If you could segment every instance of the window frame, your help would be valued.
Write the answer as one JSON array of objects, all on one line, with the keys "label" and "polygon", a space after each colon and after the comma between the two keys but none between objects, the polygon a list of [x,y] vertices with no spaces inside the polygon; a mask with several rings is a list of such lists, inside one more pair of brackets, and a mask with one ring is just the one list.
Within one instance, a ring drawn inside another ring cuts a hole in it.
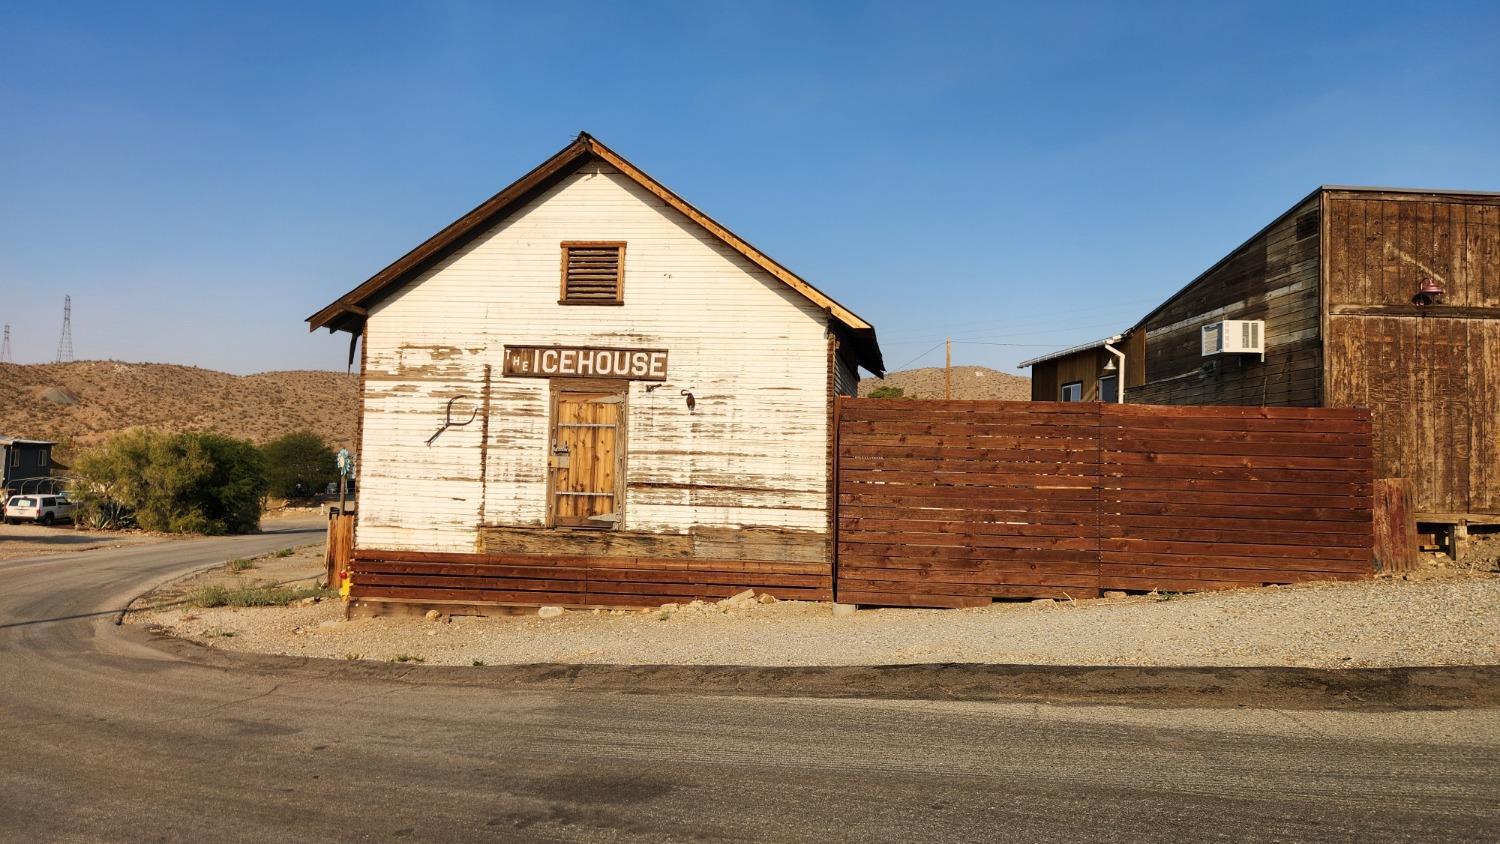
[{"label": "window frame", "polygon": [[[1118,403],[1120,394],[1120,384],[1118,373],[1113,373],[1098,377],[1096,386],[1098,401],[1112,403]],[[1112,379],[1115,385],[1115,397],[1106,399],[1105,395],[1104,382]]]},{"label": "window frame", "polygon": [[[563,241],[560,245],[560,283],[558,304],[569,306],[622,306],[624,302],[624,287],[627,243],[623,241]],[[569,250],[575,248],[616,248],[618,256],[614,300],[588,299],[590,300],[572,299],[568,298],[568,276]]]},{"label": "window frame", "polygon": [[[1061,384],[1059,388],[1059,402],[1081,402],[1083,399],[1083,381],[1072,381]],[[1071,399],[1067,398],[1069,388],[1077,388],[1077,397]]]}]

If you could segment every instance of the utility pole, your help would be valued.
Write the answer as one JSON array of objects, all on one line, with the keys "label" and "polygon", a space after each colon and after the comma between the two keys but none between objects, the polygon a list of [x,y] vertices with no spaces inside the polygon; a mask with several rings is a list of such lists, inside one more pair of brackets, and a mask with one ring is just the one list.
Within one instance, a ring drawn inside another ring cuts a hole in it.
[{"label": "utility pole", "polygon": [[8,363],[12,361],[11,337],[11,325],[7,323],[3,329],[3,339],[0,339],[0,363]]},{"label": "utility pole", "polygon": [[951,336],[946,341],[945,380],[945,399],[952,401],[951,364]]}]

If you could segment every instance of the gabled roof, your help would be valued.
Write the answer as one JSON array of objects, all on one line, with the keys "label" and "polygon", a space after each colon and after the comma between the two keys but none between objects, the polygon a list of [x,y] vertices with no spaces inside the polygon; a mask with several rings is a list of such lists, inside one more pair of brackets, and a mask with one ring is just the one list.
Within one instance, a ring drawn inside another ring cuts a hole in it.
[{"label": "gabled roof", "polygon": [[0,436],[0,446],[15,445],[56,445],[56,441],[48,441],[32,439],[4,436]]},{"label": "gabled roof", "polygon": [[1336,185],[1324,184],[1314,189],[1190,281],[1180,289],[1165,299],[1124,333],[1131,333],[1142,328],[1154,317],[1215,272],[1263,235],[1282,223],[1312,200],[1325,193],[1348,193],[1405,195],[1455,199],[1473,199],[1491,205],[1500,195],[1496,192],[1464,190]]},{"label": "gabled roof", "polygon": [[307,319],[311,329],[358,331],[370,307],[495,225],[505,217],[592,159],[607,163],[829,314],[834,330],[846,338],[859,365],[878,375],[883,374],[883,362],[873,326],[690,204],[587,133],[580,133],[575,140],[543,163],[358,286]]}]

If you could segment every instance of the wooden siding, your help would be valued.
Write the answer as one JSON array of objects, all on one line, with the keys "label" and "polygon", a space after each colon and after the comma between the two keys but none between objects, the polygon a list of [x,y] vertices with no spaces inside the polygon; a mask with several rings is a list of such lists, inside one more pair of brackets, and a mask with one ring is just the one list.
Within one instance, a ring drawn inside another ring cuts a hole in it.
[{"label": "wooden siding", "polygon": [[[1134,330],[1144,334],[1144,384],[1139,384],[1136,374],[1128,374],[1127,402],[1153,404],[1315,406],[1321,403],[1322,350],[1320,336],[1318,200],[1316,196],[1298,206],[1204,274]],[[1266,356],[1218,355],[1215,371],[1205,373],[1201,345],[1201,327],[1222,319],[1265,319]]]},{"label": "wooden siding", "polygon": [[[1330,191],[1326,196],[1328,230],[1327,405],[1339,407],[1369,407],[1374,412],[1376,473],[1382,477],[1409,478],[1413,484],[1413,507],[1420,518],[1444,521],[1500,514],[1500,347],[1500,199],[1451,195]],[[1423,280],[1431,278],[1446,290],[1442,306],[1414,306],[1410,300]]]},{"label": "wooden siding", "polygon": [[858,392],[859,377],[857,368],[850,364],[846,357],[841,354],[835,354],[834,391],[836,395],[852,397],[856,396]]},{"label": "wooden siding", "polygon": [[1096,403],[849,401],[840,402],[838,460],[839,510],[837,593],[839,601],[879,605],[956,607],[984,605],[994,598],[1093,596],[1103,589],[1175,591],[1371,577],[1373,544],[1370,420],[1365,411],[1288,408],[1158,407]]},{"label": "wooden siding", "polygon": [[1031,396],[1032,401],[1058,401],[1061,382],[1058,377],[1058,359],[1054,359],[1035,364],[1031,368],[1030,378]]},{"label": "wooden siding", "polygon": [[1095,401],[1099,399],[1098,379],[1105,374],[1104,368],[1114,356],[1100,348],[1082,350],[1073,354],[1036,364],[1032,368],[1032,400],[1037,401],[1059,402],[1061,386],[1068,383],[1082,382],[1082,401]]},{"label": "wooden siding", "polygon": [[52,470],[51,452],[54,444],[48,443],[41,444],[26,442],[19,442],[0,446],[0,482],[0,489],[14,487],[18,489],[21,481],[49,477]]},{"label": "wooden siding", "polygon": [[[828,338],[825,312],[638,184],[604,164],[593,163],[566,178],[370,311],[368,316],[358,546],[360,550],[470,552],[479,550],[481,525],[539,529],[546,522],[549,384],[546,380],[502,377],[504,345],[564,345],[669,349],[668,380],[658,389],[631,381],[627,398],[624,531],[684,534],[697,527],[785,530],[827,546]],[[623,306],[562,308],[557,304],[559,243],[582,240],[627,242]],[[457,395],[462,415],[477,406],[488,422],[447,429],[427,446],[426,441],[443,424],[445,403]],[[697,405],[690,411],[681,391],[692,391]]]},{"label": "wooden siding", "polygon": [[1126,355],[1126,373],[1125,384],[1127,403],[1133,399],[1131,391],[1146,384],[1146,330],[1137,330],[1128,332],[1119,347]]}]

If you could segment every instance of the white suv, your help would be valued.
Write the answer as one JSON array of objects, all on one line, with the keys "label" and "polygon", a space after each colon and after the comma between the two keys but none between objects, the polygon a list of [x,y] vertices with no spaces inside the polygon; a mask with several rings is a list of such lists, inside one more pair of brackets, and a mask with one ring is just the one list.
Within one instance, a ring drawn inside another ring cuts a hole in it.
[{"label": "white suv", "polygon": [[64,494],[49,494],[47,495],[19,495],[11,496],[4,506],[4,518],[7,523],[14,524],[24,521],[30,521],[45,525],[50,525],[57,521],[72,521],[76,505]]}]

